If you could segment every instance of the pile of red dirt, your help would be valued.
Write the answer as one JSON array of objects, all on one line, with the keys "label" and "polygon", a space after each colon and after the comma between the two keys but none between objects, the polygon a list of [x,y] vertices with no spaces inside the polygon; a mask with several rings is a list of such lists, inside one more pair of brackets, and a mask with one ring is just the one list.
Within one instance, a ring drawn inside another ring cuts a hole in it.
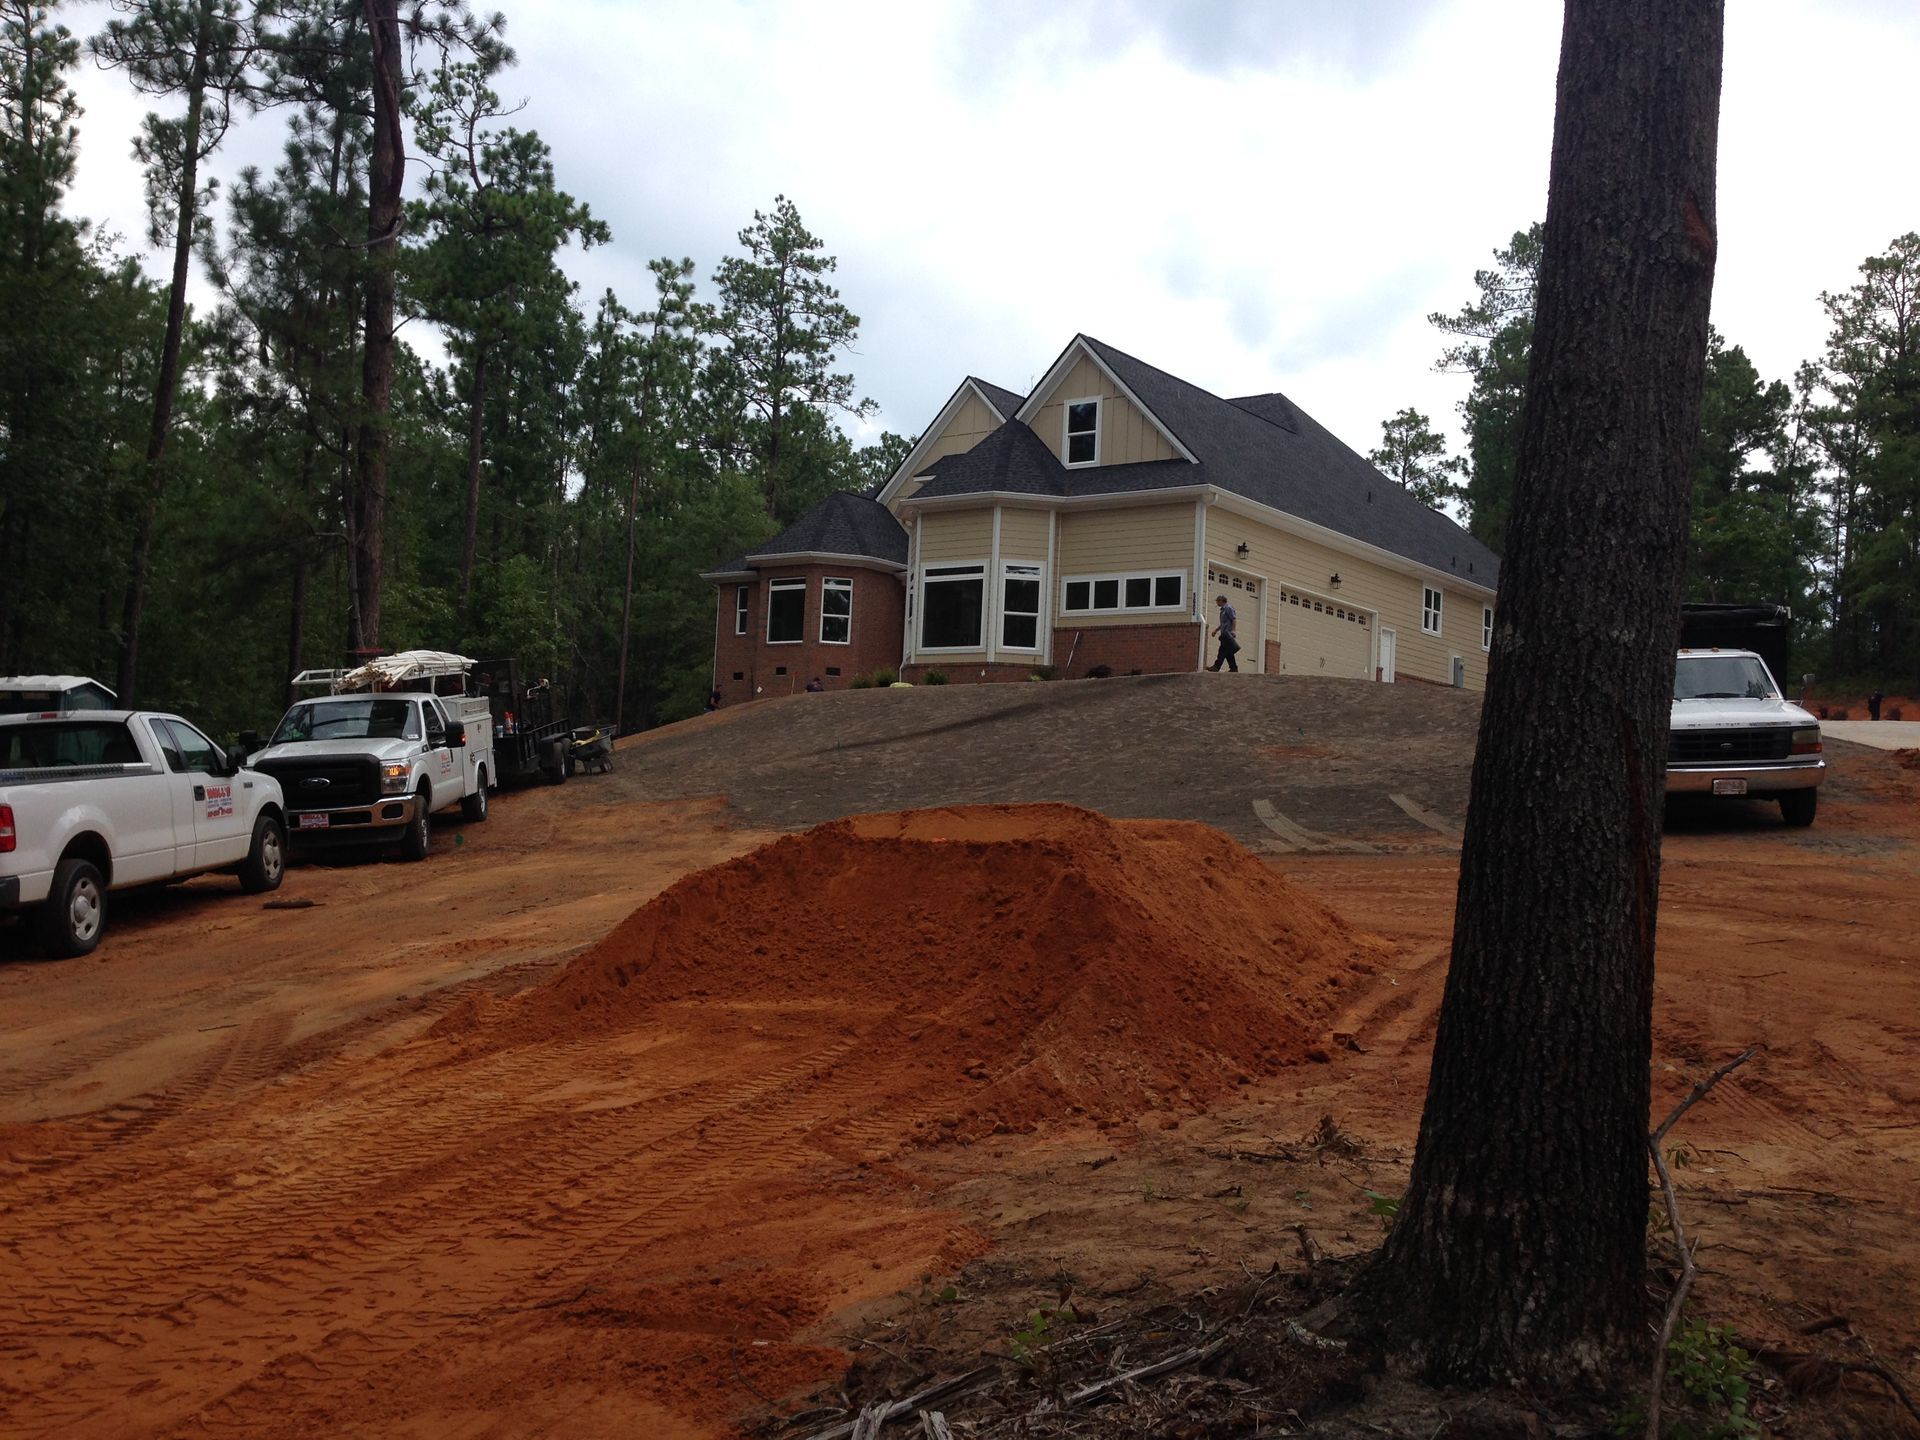
[{"label": "pile of red dirt", "polygon": [[1386,958],[1383,942],[1358,932],[1219,831],[1188,822],[1115,821],[1068,805],[967,807],[850,818],[775,841],[743,857],[687,877],[638,910],[549,984],[512,1001],[459,1011],[435,1029],[460,1044],[507,1045],[615,1030],[675,1029],[683,1007],[699,1007],[703,1027],[725,1010],[742,1046],[769,1032],[811,1026],[822,1039],[837,1103],[863,1133],[965,1138],[1074,1116],[1110,1123],[1156,1108],[1198,1108],[1237,1083],[1324,1055],[1326,1025],[1342,989]]}]

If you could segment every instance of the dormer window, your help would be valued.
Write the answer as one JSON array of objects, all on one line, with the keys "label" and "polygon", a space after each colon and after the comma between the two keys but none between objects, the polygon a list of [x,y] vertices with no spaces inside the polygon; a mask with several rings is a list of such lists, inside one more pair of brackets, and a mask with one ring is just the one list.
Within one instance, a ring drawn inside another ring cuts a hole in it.
[{"label": "dormer window", "polygon": [[1098,460],[1098,426],[1100,401],[1096,398],[1068,402],[1065,406],[1065,463],[1070,466],[1095,464]]}]

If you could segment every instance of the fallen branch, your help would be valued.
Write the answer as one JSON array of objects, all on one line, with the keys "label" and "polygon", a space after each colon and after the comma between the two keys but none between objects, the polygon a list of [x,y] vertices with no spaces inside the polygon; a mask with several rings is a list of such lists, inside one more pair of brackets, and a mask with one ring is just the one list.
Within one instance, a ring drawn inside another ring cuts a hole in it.
[{"label": "fallen branch", "polygon": [[876,1407],[870,1406],[857,1418],[814,1433],[808,1440],[850,1440],[871,1411],[879,1410],[870,1433],[875,1433],[890,1420],[919,1409],[931,1401],[947,1397],[971,1388],[997,1373],[997,1366],[983,1366],[932,1386],[906,1398]]},{"label": "fallen branch", "polygon": [[[1124,1385],[1156,1377],[1200,1363],[1224,1347],[1229,1337],[1222,1335],[1204,1344],[1189,1347],[1163,1359],[1081,1387],[1066,1394],[1059,1403],[1058,1409],[1073,1409]],[[1046,1413],[1047,1406],[1033,1413]]]},{"label": "fallen branch", "polygon": [[1752,1045],[1694,1086],[1649,1136],[1648,1144],[1661,1185],[1683,1270],[1669,1303],[1657,1340],[1647,1411],[1647,1440],[1660,1440],[1662,1399],[1669,1345],[1696,1272],[1693,1249],[1686,1238],[1678,1206],[1677,1193],[1661,1147],[1664,1138],[1681,1117],[1721,1081],[1756,1053],[1758,1048]]}]

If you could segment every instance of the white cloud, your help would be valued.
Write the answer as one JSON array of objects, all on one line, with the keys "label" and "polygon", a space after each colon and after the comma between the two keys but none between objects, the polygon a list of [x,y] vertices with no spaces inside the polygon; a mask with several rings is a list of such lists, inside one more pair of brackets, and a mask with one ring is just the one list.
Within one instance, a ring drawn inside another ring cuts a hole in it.
[{"label": "white cloud", "polygon": [[[519,0],[508,13],[521,64],[500,83],[552,145],[561,182],[613,226],[614,244],[569,261],[587,304],[605,286],[642,303],[649,257],[692,255],[704,280],[754,210],[785,192],[840,261],[839,285],[865,324],[853,370],[891,429],[917,431],[967,371],[1019,390],[1034,380],[1078,329],[1224,394],[1280,388],[1358,449],[1377,443],[1379,420],[1409,404],[1450,425],[1464,382],[1431,372],[1440,341],[1423,317],[1460,306],[1493,248],[1544,211],[1560,12],[1536,0],[1268,4],[1250,0],[1062,0],[1057,4],[749,4],[736,0]],[[1909,131],[1910,76],[1920,72],[1920,18],[1908,3],[1741,0],[1730,6],[1721,138],[1716,324],[1773,379],[1819,351],[1825,332],[1817,292],[1845,288],[1860,260],[1920,223],[1920,193],[1894,160]],[[126,147],[146,103],[91,67],[79,82],[88,108],[75,206],[140,244],[140,182]],[[274,161],[282,120],[270,114],[238,126],[221,168]],[[96,2],[67,15],[82,34],[106,13]]]}]

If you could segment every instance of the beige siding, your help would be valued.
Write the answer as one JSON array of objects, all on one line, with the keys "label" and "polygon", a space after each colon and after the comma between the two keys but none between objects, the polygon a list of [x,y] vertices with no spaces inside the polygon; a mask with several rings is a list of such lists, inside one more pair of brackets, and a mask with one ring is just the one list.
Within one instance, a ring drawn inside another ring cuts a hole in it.
[{"label": "beige siding", "polygon": [[1048,511],[1002,509],[1001,528],[1001,560],[1031,561],[1045,563],[1048,559],[1049,525]]},{"label": "beige siding", "polygon": [[[1349,673],[1355,652],[1345,638],[1358,622],[1340,619],[1337,611],[1360,612],[1370,633],[1382,626],[1396,631],[1396,670],[1398,677],[1450,684],[1452,655],[1464,661],[1466,689],[1484,689],[1487,656],[1480,648],[1482,598],[1443,585],[1442,635],[1422,634],[1422,590],[1427,583],[1418,576],[1347,555],[1267,524],[1213,507],[1207,511],[1206,552],[1209,561],[1266,577],[1267,638],[1280,641],[1280,673]],[[1377,635],[1368,633],[1368,666],[1377,661]],[[1239,558],[1236,546],[1246,542],[1249,555]],[[1292,604],[1294,594],[1309,602],[1306,608]],[[1337,573],[1342,581],[1336,588],[1330,578]]]},{"label": "beige siding", "polygon": [[1098,458],[1101,465],[1178,458],[1178,453],[1147,417],[1127,399],[1089,356],[1083,355],[1046,399],[1031,421],[1032,428],[1063,463],[1065,458],[1065,403],[1097,397],[1101,402]]},{"label": "beige siding", "polygon": [[1189,503],[1090,511],[1062,510],[1058,523],[1058,573],[1050,578],[1057,625],[1076,628],[1149,623],[1161,620],[1185,624],[1191,621],[1191,603],[1179,612],[1067,614],[1062,607],[1062,583],[1066,577],[1176,571],[1188,577],[1185,590],[1191,595],[1195,505]]},{"label": "beige siding", "polygon": [[[932,443],[918,465],[922,470],[938,459],[968,451],[1002,423],[976,393],[969,389],[962,406]],[[893,506],[912,495],[921,486],[919,480],[909,476],[892,499]]]},{"label": "beige siding", "polygon": [[936,511],[922,514],[917,522],[919,530],[919,563],[923,565],[957,561],[986,561],[990,558],[992,527],[992,508],[986,507],[978,510],[952,511]]}]

